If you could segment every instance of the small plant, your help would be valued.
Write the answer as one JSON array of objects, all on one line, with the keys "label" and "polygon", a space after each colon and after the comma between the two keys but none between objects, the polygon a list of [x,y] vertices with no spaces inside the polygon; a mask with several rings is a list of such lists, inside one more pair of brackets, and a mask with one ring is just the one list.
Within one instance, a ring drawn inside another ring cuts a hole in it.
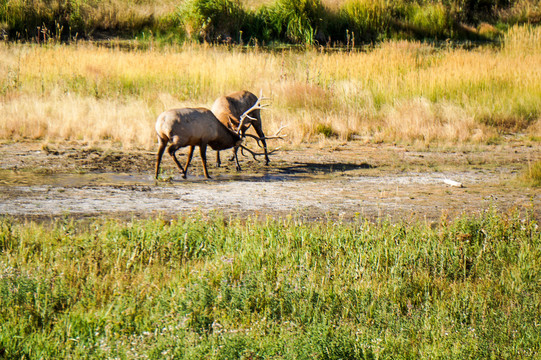
[{"label": "small plant", "polygon": [[321,134],[322,135],[326,138],[337,136],[336,132],[333,130],[332,126],[331,126],[327,124],[321,124],[321,123],[317,125],[315,130],[317,134]]}]

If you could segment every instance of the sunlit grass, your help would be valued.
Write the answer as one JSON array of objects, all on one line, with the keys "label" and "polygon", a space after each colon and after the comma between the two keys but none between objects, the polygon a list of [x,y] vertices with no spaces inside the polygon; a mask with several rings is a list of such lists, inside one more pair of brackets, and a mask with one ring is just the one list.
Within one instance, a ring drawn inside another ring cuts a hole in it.
[{"label": "sunlit grass", "polygon": [[523,173],[522,178],[525,184],[531,186],[537,187],[541,187],[541,160],[536,160],[538,161],[528,163],[527,167]]},{"label": "sunlit grass", "polygon": [[76,46],[58,45],[43,46],[0,43],[0,109],[3,119],[0,125],[0,139],[41,139],[49,141],[82,140],[89,143],[107,140],[129,147],[152,148],[155,141],[153,124],[160,111],[177,106],[210,106],[216,98],[229,92],[245,89],[271,97],[271,109],[263,113],[264,128],[270,133],[282,124],[288,124],[289,140],[294,144],[321,139],[323,126],[331,130],[327,133],[345,141],[356,135],[375,141],[394,141],[429,143],[485,142],[502,134],[529,133],[532,138],[539,137],[541,106],[541,53],[535,45],[541,29],[529,27],[511,29],[501,49],[486,47],[468,50],[457,47],[435,47],[425,43],[398,41],[387,42],[362,52],[322,52],[316,49],[298,52],[291,50],[268,52],[256,48],[248,49],[193,45],[126,51],[116,47],[108,48],[82,43]]},{"label": "sunlit grass", "polygon": [[371,222],[358,219],[350,223],[333,222],[306,223],[292,216],[277,220],[227,219],[215,214],[171,220],[89,221],[58,220],[46,225],[0,218],[0,349],[7,358],[110,358],[114,357],[185,358],[360,358],[526,358],[539,356],[541,340],[538,325],[541,299],[540,276],[541,237],[538,225],[526,214],[503,214],[493,210],[448,221],[444,216],[438,224]]}]

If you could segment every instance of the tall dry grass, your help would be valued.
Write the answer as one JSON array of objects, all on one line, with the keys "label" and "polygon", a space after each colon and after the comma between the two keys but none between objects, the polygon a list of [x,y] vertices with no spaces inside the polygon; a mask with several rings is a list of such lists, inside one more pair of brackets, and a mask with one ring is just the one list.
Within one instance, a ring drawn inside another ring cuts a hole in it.
[{"label": "tall dry grass", "polygon": [[541,52],[537,41],[541,36],[541,29],[532,27],[515,27],[506,35],[501,48],[486,47],[469,50],[458,47],[437,48],[424,43],[399,41],[387,42],[364,52],[323,52],[319,50],[268,52],[257,48],[249,49],[192,45],[133,51],[95,46],[91,44],[42,46],[0,43],[0,140],[36,139],[50,141],[78,140],[90,143],[106,140],[127,147],[153,148],[155,139],[153,125],[157,115],[167,108],[181,106],[210,106],[218,96],[243,88],[272,97],[272,109],[263,114],[264,127],[270,132],[287,123],[292,144],[333,137],[343,141],[359,136],[372,141],[392,141],[430,143],[487,142],[505,133],[526,133],[540,138],[541,96]]}]

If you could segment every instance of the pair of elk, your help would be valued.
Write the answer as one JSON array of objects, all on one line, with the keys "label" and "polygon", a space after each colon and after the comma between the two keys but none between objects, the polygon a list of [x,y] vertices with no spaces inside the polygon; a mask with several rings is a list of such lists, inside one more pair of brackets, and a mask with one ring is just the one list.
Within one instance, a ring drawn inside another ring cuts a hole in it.
[{"label": "pair of elk", "polygon": [[[249,150],[241,144],[246,136],[252,137],[264,145],[266,164],[268,164],[268,154],[265,140],[270,138],[265,136],[261,128],[260,110],[264,107],[261,103],[262,97],[258,98],[253,93],[242,91],[217,99],[212,107],[213,111],[203,108],[185,108],[168,110],[158,116],[156,126],[159,147],[156,160],[155,176],[158,180],[161,159],[166,147],[168,152],[181,172],[184,179],[187,177],[187,172],[195,146],[199,146],[203,169],[205,178],[209,178],[206,161],[206,152],[207,146],[218,151],[217,162],[219,167],[219,151],[233,147],[237,170],[241,171],[237,153],[239,147],[250,152],[255,159],[256,155],[262,155]],[[178,148],[189,146],[189,150],[185,168],[181,165],[175,155]],[[259,137],[246,134],[246,130],[253,125]],[[278,137],[279,130],[273,138]]]}]

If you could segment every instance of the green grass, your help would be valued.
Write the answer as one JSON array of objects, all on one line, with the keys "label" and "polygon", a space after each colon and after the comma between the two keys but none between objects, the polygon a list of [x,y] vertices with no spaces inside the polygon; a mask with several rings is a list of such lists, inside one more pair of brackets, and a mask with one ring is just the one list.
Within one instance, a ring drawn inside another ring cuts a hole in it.
[{"label": "green grass", "polygon": [[0,355],[5,358],[117,358],[258,359],[294,359],[529,358],[540,357],[541,337],[537,324],[541,315],[541,231],[528,214],[501,214],[494,209],[450,221],[442,219],[437,225],[358,221],[347,223],[334,222],[306,223],[292,216],[281,219],[226,219],[218,215],[200,215],[169,221],[161,219],[123,222],[113,220],[77,221],[65,218],[45,225],[6,218],[0,219]]},{"label": "green grass", "polygon": [[399,0],[393,1],[343,0],[295,0],[255,1],[248,7],[247,1],[231,0],[188,0],[181,2],[170,0],[151,1],[147,0],[53,0],[2,0],[0,4],[0,36],[13,40],[33,41],[38,43],[114,37],[146,39],[165,43],[182,42],[187,39],[217,43],[329,45],[345,46],[391,39],[484,40],[497,40],[499,33],[497,27],[504,29],[516,24],[539,23],[540,8],[538,0]]}]

